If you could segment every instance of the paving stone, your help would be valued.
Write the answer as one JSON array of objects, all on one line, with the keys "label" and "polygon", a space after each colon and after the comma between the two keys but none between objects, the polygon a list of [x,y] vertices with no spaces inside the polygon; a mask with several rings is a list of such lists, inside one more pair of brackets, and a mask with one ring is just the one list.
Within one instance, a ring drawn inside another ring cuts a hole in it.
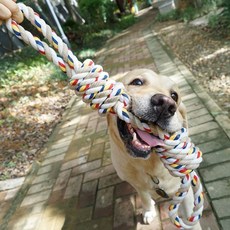
[{"label": "paving stone", "polygon": [[210,114],[206,114],[201,116],[200,116],[189,120],[188,123],[189,123],[189,127],[193,127],[199,125],[213,120],[213,118]]},{"label": "paving stone", "polygon": [[53,144],[59,144],[67,141],[71,141],[73,137],[74,132],[72,132],[72,135],[63,136],[63,137],[56,138],[56,140],[54,140]]},{"label": "paving stone", "polygon": [[201,109],[205,107],[204,106],[201,102],[198,102],[192,105],[188,105],[188,101],[185,105],[186,107],[187,113],[188,113],[192,114],[190,113],[196,114],[196,110],[197,111]]},{"label": "paving stone", "polygon": [[230,143],[229,139],[225,136],[223,136],[215,140],[208,142],[200,144],[199,147],[204,154],[206,154],[214,151],[218,151],[219,149],[223,149],[229,147],[230,147]]},{"label": "paving stone", "polygon": [[42,214],[36,214],[34,215],[30,215],[27,219],[25,225],[23,226],[23,230],[27,230],[36,229],[36,227],[38,223],[41,219],[42,218]]},{"label": "paving stone", "polygon": [[75,132],[76,128],[76,126],[72,125],[74,126],[62,127],[57,130],[59,130],[58,134],[64,134],[62,135],[69,134],[67,135],[71,134],[71,135]]},{"label": "paving stone", "polygon": [[54,144],[53,142],[53,144],[50,148],[51,150],[63,148],[68,148],[70,143],[71,143],[71,140],[69,140],[67,141],[61,142],[57,144]]},{"label": "paving stone", "polygon": [[103,154],[104,150],[104,143],[102,143],[98,144],[92,145],[89,155],[89,161],[90,161],[101,158]]},{"label": "paving stone", "polygon": [[77,166],[87,162],[87,158],[89,157],[85,156],[81,156],[81,157],[68,161],[62,164],[62,166],[60,170],[63,171]]},{"label": "paving stone", "polygon": [[81,185],[83,177],[84,176],[80,175],[78,176],[72,177],[70,178],[68,183],[67,186],[66,191],[64,195],[64,199],[70,198],[76,196],[78,196],[81,188]]},{"label": "paving stone", "polygon": [[137,222],[135,230],[162,230],[162,225],[160,220],[157,214],[157,216],[156,216],[152,222],[148,225],[144,224],[143,222],[143,218],[141,214],[137,215],[139,216],[136,216],[137,221],[135,222]]},{"label": "paving stone", "polygon": [[80,121],[78,125],[78,129],[86,129],[87,127],[87,126],[89,119],[89,114],[85,115],[80,117]]},{"label": "paving stone", "polygon": [[98,190],[97,195],[96,204],[96,208],[105,208],[109,206],[107,205],[112,205],[113,201],[114,188],[112,185],[111,187],[100,189],[102,190]]},{"label": "paving stone", "polygon": [[[112,223],[112,217],[105,217],[107,218],[102,218],[89,221],[83,223],[79,223],[77,226],[77,230],[89,230],[93,229],[98,230],[113,230]],[[71,225],[68,225],[66,224],[63,229],[67,230],[71,230],[73,229]]]},{"label": "paving stone", "polygon": [[204,124],[199,125],[194,127],[189,128],[189,132],[191,136],[197,134],[201,133],[214,129],[219,128],[218,124],[215,122],[212,121],[208,122]]},{"label": "paving stone", "polygon": [[86,130],[86,127],[82,128],[80,129],[79,127],[74,135],[74,139],[76,140],[77,139],[84,138]]},{"label": "paving stone", "polygon": [[21,186],[23,183],[25,179],[25,177],[22,177],[14,179],[9,179],[4,181],[0,181],[0,191],[2,191],[15,188]]},{"label": "paving stone", "polygon": [[86,182],[92,180],[97,179],[104,176],[114,173],[115,171],[114,167],[112,165],[108,165],[108,166],[103,167],[90,171],[86,173],[85,172],[84,182]]},{"label": "paving stone", "polygon": [[38,170],[37,175],[38,175],[50,172],[51,170],[52,172],[53,165],[51,164],[49,165],[47,165],[42,167]]},{"label": "paving stone", "polygon": [[51,157],[47,158],[42,162],[42,166],[58,162],[63,160],[65,156],[65,154],[61,154]]},{"label": "paving stone", "polygon": [[[131,227],[132,228],[136,227],[135,226],[134,219],[134,210],[135,206],[134,197],[132,200],[131,197],[127,197],[125,198],[120,198],[116,199],[115,203],[114,214],[114,222],[113,227],[114,225],[114,230],[127,229]],[[133,203],[132,201],[133,199]]]},{"label": "paving stone", "polygon": [[93,206],[89,207],[78,209],[75,215],[76,221],[77,224],[89,221],[91,220],[93,211],[93,207],[91,207]]},{"label": "paving stone", "polygon": [[212,152],[207,154],[203,156],[204,159],[201,165],[200,164],[200,168],[206,167],[212,165],[227,162],[225,161],[230,161],[230,148],[225,148],[227,149],[224,149],[217,151]]},{"label": "paving stone", "polygon": [[89,153],[91,146],[89,145],[90,146],[85,146],[79,149],[78,151],[78,155],[79,157],[82,156],[89,154]]},{"label": "paving stone", "polygon": [[47,191],[43,191],[35,194],[29,195],[26,196],[21,204],[21,207],[29,205],[38,203],[39,202],[48,200],[49,196],[51,192],[51,190],[45,190]]},{"label": "paving stone", "polygon": [[23,227],[25,224],[28,217],[28,215],[15,215],[10,221],[8,224],[7,228],[10,229],[14,230],[18,230],[23,229]]},{"label": "paving stone", "polygon": [[110,141],[106,141],[108,142],[105,142],[105,149],[110,149]]},{"label": "paving stone", "polygon": [[206,187],[209,194],[211,198],[211,199],[220,198],[226,196],[230,196],[230,177],[225,179],[219,180],[214,182],[206,183],[205,186]]},{"label": "paving stone", "polygon": [[212,201],[213,207],[215,208],[216,212],[216,213],[219,218],[230,217],[230,211],[229,207],[230,201],[230,197],[225,197],[227,198],[224,198]]},{"label": "paving stone", "polygon": [[47,180],[45,181],[31,186],[27,194],[37,193],[42,191],[47,190],[52,188],[55,182],[55,179],[50,179],[52,180]]},{"label": "paving stone", "polygon": [[67,161],[76,159],[76,158],[81,156],[86,155],[90,152],[89,151],[91,144],[91,140],[87,138],[82,138],[78,139],[73,139],[67,151],[66,152],[65,159],[63,160]]},{"label": "paving stone", "polygon": [[[32,182],[32,184],[40,183],[48,180],[56,179],[59,172],[59,167],[60,169],[61,162],[57,162],[54,164],[50,165],[50,167],[46,167],[46,166],[41,167],[39,171],[38,171],[39,173]],[[47,173],[45,172],[48,171]]]},{"label": "paving stone", "polygon": [[71,129],[67,131],[64,132],[63,129],[61,133],[57,132],[59,131],[55,131],[56,129],[54,130],[52,135],[50,139],[49,140],[49,141],[54,142],[60,139],[65,138],[70,138],[68,139],[72,138],[75,132],[75,131],[74,127],[73,129]]},{"label": "paving stone", "polygon": [[64,128],[72,126],[76,127],[79,123],[80,121],[80,117],[79,116],[75,116],[77,117],[70,119],[68,116],[67,119],[64,123],[64,124],[61,125],[61,128]]},{"label": "paving stone", "polygon": [[212,209],[211,204],[209,203],[211,203],[210,199],[207,194],[207,192],[204,188],[203,186],[204,201],[204,209],[202,210],[207,211],[213,210]]},{"label": "paving stone", "polygon": [[69,170],[64,171],[60,173],[56,181],[53,191],[61,190],[61,189],[65,188],[68,182],[71,172],[70,168]]},{"label": "paving stone", "polygon": [[195,98],[188,100],[184,102],[185,106],[188,107],[187,109],[191,108],[192,106],[196,106],[200,104],[202,104],[203,105],[201,101],[198,97],[195,97]]},{"label": "paving stone", "polygon": [[178,230],[178,228],[174,226],[170,220],[168,219],[163,221],[162,222],[162,230]]},{"label": "paving stone", "polygon": [[230,222],[230,218],[222,220],[220,220],[220,224],[221,224],[223,230],[229,230]]},{"label": "paving stone", "polygon": [[15,188],[10,190],[7,190],[6,195],[4,199],[5,201],[8,200],[13,199],[17,194],[17,193],[20,189],[20,187]]},{"label": "paving stone", "polygon": [[118,176],[116,173],[114,174],[103,177],[99,179],[99,183],[98,187],[99,189],[111,186],[111,185],[115,185],[121,183],[122,181]]},{"label": "paving stone", "polygon": [[197,97],[198,96],[194,93],[189,94],[184,96],[182,96],[182,101],[185,102],[187,100],[189,100]]},{"label": "paving stone", "polygon": [[78,204],[80,208],[86,207],[94,204],[95,203],[96,195],[97,190],[98,180],[93,180],[95,181],[92,181],[82,184],[82,189],[80,193]]},{"label": "paving stone", "polygon": [[65,191],[66,191],[64,187],[63,189],[55,191],[52,191],[52,192],[48,200],[48,204],[51,205],[55,204],[63,200],[64,198]]},{"label": "paving stone", "polygon": [[98,119],[96,120],[92,120],[88,122],[87,127],[85,134],[86,135],[91,135],[95,133],[96,132],[97,124]]},{"label": "paving stone", "polygon": [[206,108],[202,108],[197,110],[195,111],[197,112],[188,112],[188,120],[198,117],[200,117],[201,116],[209,113],[207,109]]},{"label": "paving stone", "polygon": [[221,179],[227,177],[229,177],[230,173],[230,162],[224,162],[224,163],[216,165],[215,165],[208,167],[199,169],[199,171],[204,181],[205,182],[216,181],[214,180]]},{"label": "paving stone", "polygon": [[110,149],[105,149],[103,156],[102,165],[102,166],[111,165],[112,164],[111,153],[111,149],[109,148]]},{"label": "paving stone", "polygon": [[43,212],[44,209],[45,211],[46,205],[46,201],[44,201],[42,202],[36,203],[35,205],[31,206],[30,207],[29,213],[32,215],[38,214]]},{"label": "paving stone", "polygon": [[108,129],[107,128],[107,121],[105,117],[104,119],[97,124],[96,132],[100,132],[100,131]]},{"label": "paving stone", "polygon": [[212,211],[203,211],[202,216],[200,220],[200,224],[202,228],[202,229],[206,230],[204,229],[210,230],[208,229],[213,230],[218,230],[220,229],[217,223],[217,221],[215,217],[215,216]]},{"label": "paving stone", "polygon": [[0,194],[0,201],[3,201],[5,198],[7,194],[7,191],[1,191]]},{"label": "paving stone", "polygon": [[[49,230],[54,230],[56,219],[55,217],[43,217],[41,221],[39,221],[39,223],[36,228],[36,230],[42,230],[47,228],[47,226],[49,226]],[[59,229],[61,229],[60,227]]]},{"label": "paving stone", "polygon": [[69,146],[64,146],[66,147],[56,149],[54,150],[49,151],[47,155],[46,154],[46,158],[52,157],[57,155],[62,154],[66,152]]},{"label": "paving stone", "polygon": [[2,201],[2,199],[0,203],[0,208],[1,212],[0,213],[0,222],[1,224],[4,220],[4,217],[9,209],[11,205],[11,202]]},{"label": "paving stone", "polygon": [[[100,159],[90,162],[88,162],[84,164],[77,166],[72,169],[72,174],[71,174],[72,176],[79,175],[79,174],[87,172],[90,173],[90,171],[93,172],[95,171],[91,171],[97,169],[101,166],[101,160]],[[84,181],[85,183],[85,180]]]},{"label": "paving stone", "polygon": [[217,139],[221,136],[225,136],[224,132],[219,128],[220,129],[216,129],[212,130],[197,134],[197,135],[190,136],[193,142],[197,145],[207,142]]},{"label": "paving stone", "polygon": [[93,141],[93,145],[98,144],[104,143],[104,142],[108,141],[109,138],[107,134],[106,137],[104,134],[103,136],[99,137],[101,136],[98,137],[97,135],[97,138]]},{"label": "paving stone", "polygon": [[136,193],[136,191],[130,184],[126,182],[123,182],[121,183],[117,185],[116,184],[115,191],[115,195],[116,199],[118,197],[126,196],[127,195]]},{"label": "paving stone", "polygon": [[114,187],[107,187],[109,188],[102,189],[97,192],[96,204],[94,214],[94,218],[98,218],[111,216],[113,213],[113,199]]},{"label": "paving stone", "polygon": [[219,123],[229,138],[230,138],[230,126],[229,117],[227,115],[223,114],[217,114],[219,115],[215,116],[216,121]]}]

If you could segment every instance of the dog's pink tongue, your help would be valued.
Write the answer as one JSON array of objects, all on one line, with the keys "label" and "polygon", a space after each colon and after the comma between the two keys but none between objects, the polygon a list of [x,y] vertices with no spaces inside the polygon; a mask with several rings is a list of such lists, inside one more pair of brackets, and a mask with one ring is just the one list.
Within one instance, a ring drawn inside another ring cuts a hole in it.
[{"label": "dog's pink tongue", "polygon": [[135,129],[135,130],[143,141],[145,141],[149,146],[154,147],[159,145],[160,146],[164,146],[164,142],[160,139],[150,134],[139,129]]}]

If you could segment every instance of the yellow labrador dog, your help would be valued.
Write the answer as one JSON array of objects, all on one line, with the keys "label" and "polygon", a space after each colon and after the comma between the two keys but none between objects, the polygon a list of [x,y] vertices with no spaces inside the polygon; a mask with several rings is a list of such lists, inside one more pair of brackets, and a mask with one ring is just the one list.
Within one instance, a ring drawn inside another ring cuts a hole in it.
[{"label": "yellow labrador dog", "polygon": [[[146,224],[152,222],[156,214],[155,207],[155,202],[160,198],[171,198],[173,194],[177,191],[180,185],[180,178],[173,177],[163,165],[153,148],[162,144],[161,140],[155,136],[142,131],[127,124],[114,115],[108,115],[108,124],[111,146],[111,156],[113,164],[119,177],[132,185],[138,193],[142,201],[143,209],[143,220]],[[177,86],[167,77],[157,75],[155,72],[147,69],[139,69],[130,72],[123,78],[123,82],[126,89],[131,98],[131,106],[127,109],[141,120],[149,124],[153,132],[157,135],[157,128],[169,133],[173,133],[179,130],[183,127],[187,127],[186,111],[181,99]],[[193,205],[193,196],[190,191],[184,203],[184,212],[187,216],[191,214]],[[195,229],[201,229],[199,225]]]}]

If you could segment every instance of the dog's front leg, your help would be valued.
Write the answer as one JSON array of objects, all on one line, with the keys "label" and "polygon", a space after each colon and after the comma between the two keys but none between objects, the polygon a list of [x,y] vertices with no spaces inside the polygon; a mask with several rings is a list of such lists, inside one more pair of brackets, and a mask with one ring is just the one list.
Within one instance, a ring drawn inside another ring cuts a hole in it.
[{"label": "dog's front leg", "polygon": [[156,212],[155,203],[152,199],[149,193],[144,191],[138,190],[137,188],[137,191],[140,197],[142,202],[143,212],[143,221],[146,225],[147,224],[151,223],[154,219],[157,213]]}]

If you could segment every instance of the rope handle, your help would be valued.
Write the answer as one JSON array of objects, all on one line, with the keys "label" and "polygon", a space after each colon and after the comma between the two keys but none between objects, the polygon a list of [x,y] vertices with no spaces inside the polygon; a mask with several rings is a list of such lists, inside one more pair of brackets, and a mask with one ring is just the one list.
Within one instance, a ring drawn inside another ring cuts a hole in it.
[{"label": "rope handle", "polygon": [[[125,91],[123,84],[110,79],[108,73],[103,71],[103,68],[99,65],[95,65],[92,60],[86,59],[82,64],[57,34],[52,30],[50,26],[45,23],[33,9],[27,6],[22,3],[18,3],[18,5],[24,15],[48,41],[53,48],[43,41],[36,37],[19,25],[14,20],[10,19],[6,22],[7,28],[20,39],[31,46],[61,69],[70,79],[70,85],[75,91],[76,95],[81,95],[83,101],[90,104],[91,108],[98,109],[99,114],[102,115],[108,112],[117,114],[120,119],[142,130],[150,133],[151,129],[147,124],[142,122],[135,116],[127,110],[130,102],[130,97]],[[186,129],[183,128],[171,136],[170,135],[159,132],[159,136],[164,142],[165,146],[156,148],[157,153],[164,165],[173,176],[181,177],[181,186],[174,196],[169,207],[169,215],[173,223],[180,229],[190,229],[198,222],[202,214],[204,201],[203,197],[202,186],[198,176],[194,170],[197,168],[202,160],[202,152],[191,142]],[[187,220],[183,220],[179,217],[178,212],[179,206],[186,196],[191,185],[193,189],[195,199],[193,212]]]}]

